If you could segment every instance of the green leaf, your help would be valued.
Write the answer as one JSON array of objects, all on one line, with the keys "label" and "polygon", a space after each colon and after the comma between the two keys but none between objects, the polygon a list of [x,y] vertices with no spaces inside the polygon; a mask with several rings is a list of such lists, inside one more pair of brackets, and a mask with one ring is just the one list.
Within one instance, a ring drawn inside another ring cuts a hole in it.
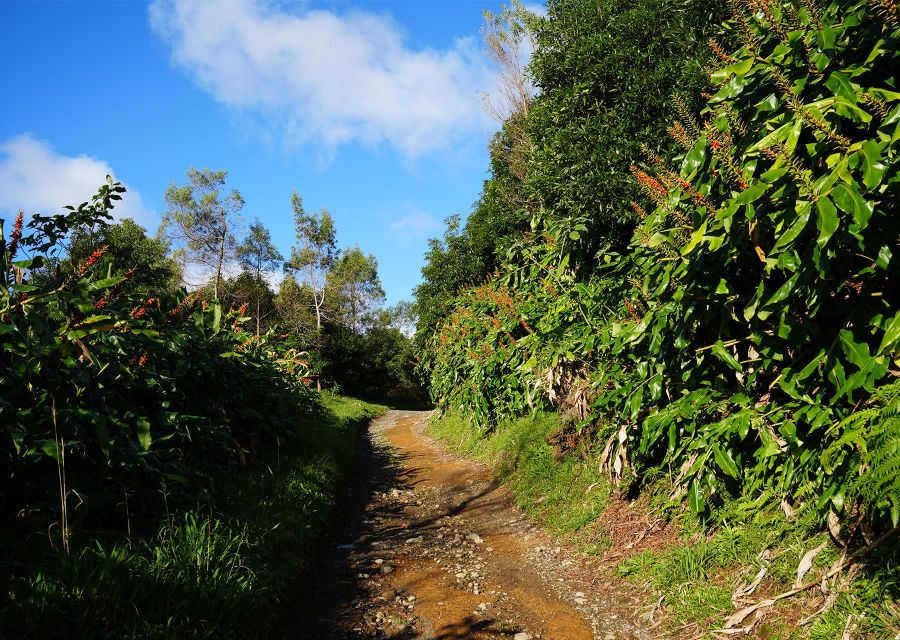
[{"label": "green leaf", "polygon": [[837,96],[841,96],[855,102],[856,98],[856,93],[847,76],[837,71],[831,73],[825,83],[828,88]]},{"label": "green leaf", "polygon": [[810,218],[811,210],[811,206],[809,202],[803,202],[798,204],[797,211],[797,216],[785,232],[780,234],[776,243],[770,253],[774,253],[781,250],[795,240],[802,232],[805,228]]},{"label": "green leaf", "polygon": [[849,361],[862,369],[870,359],[869,347],[863,343],[859,343],[855,342],[853,333],[848,330],[842,330],[839,335],[843,351]]},{"label": "green leaf", "polygon": [[864,172],[863,181],[866,187],[871,190],[876,188],[880,183],[885,171],[885,166],[882,160],[881,150],[877,141],[873,139],[869,139],[864,142],[862,147]]},{"label": "green leaf", "polygon": [[873,205],[865,200],[854,187],[842,183],[836,185],[831,195],[836,205],[843,211],[851,215],[856,223],[862,228],[866,226],[872,214],[874,209]]},{"label": "green leaf", "polygon": [[754,202],[762,196],[770,185],[761,181],[760,182],[756,182],[737,196],[734,201],[737,204],[749,204]]},{"label": "green leaf", "polygon": [[734,478],[739,478],[739,469],[734,459],[729,451],[716,446],[713,450],[715,462],[720,469],[728,475]]},{"label": "green leaf", "polygon": [[702,513],[705,508],[705,500],[702,489],[699,485],[698,479],[694,478],[690,484],[689,493],[689,505],[693,513],[698,514]]},{"label": "green leaf", "polygon": [[712,353],[720,360],[734,370],[739,372],[743,369],[740,364],[728,350],[724,346],[721,340],[718,340],[712,347]]},{"label": "green leaf", "polygon": [[144,450],[148,450],[152,444],[152,440],[150,430],[150,422],[144,418],[139,418],[137,421],[137,436],[140,443]]},{"label": "green leaf", "polygon": [[819,235],[817,243],[820,247],[825,245],[839,227],[839,221],[836,207],[832,201],[826,196],[819,198],[816,202],[816,206],[818,213],[818,221]]},{"label": "green leaf", "polygon": [[900,313],[899,311],[887,325],[884,336],[876,352],[878,356],[882,355],[889,352],[893,353],[896,349],[897,343],[900,338]]}]

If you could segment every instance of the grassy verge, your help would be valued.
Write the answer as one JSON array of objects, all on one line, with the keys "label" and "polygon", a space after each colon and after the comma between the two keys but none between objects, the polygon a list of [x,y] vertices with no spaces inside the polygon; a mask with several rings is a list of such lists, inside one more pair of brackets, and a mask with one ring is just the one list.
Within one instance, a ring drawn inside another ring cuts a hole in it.
[{"label": "grassy verge", "polygon": [[[796,579],[797,566],[807,551],[825,543],[804,580],[823,574],[839,558],[842,551],[801,512],[789,521],[780,509],[760,509],[755,500],[740,498],[723,503],[706,523],[699,523],[685,511],[669,511],[668,516],[677,519],[678,536],[653,549],[619,559],[616,571],[619,575],[651,586],[662,599],[668,621],[659,630],[669,629],[673,637],[719,637],[708,631],[720,628],[724,619],[736,610],[731,598],[738,589],[750,585],[763,567],[767,570],[749,601],[789,590]],[[557,416],[548,413],[520,419],[483,434],[461,417],[449,414],[433,421],[428,431],[457,453],[491,464],[527,512],[554,533],[583,542],[585,552],[607,551],[610,539],[604,537],[602,515],[613,494],[608,481],[600,471],[595,452],[583,446],[560,458],[546,440],[562,426]],[[850,581],[840,578],[831,583],[829,595],[815,589],[781,602],[754,630],[754,637],[783,640],[805,638],[820,640],[843,637],[846,630],[851,638],[900,638],[900,552],[895,544],[875,551]],[[665,491],[658,500],[649,499],[650,509],[660,509],[665,501]],[[809,615],[824,607],[820,615]]]},{"label": "grassy verge", "polygon": [[442,440],[457,453],[478,459],[494,466],[498,474],[510,487],[520,507],[551,529],[561,534],[578,532],[593,522],[603,510],[611,495],[609,482],[596,465],[583,464],[582,451],[559,459],[554,455],[554,449],[547,442],[547,436],[559,429],[561,425],[556,414],[542,413],[500,426],[489,434],[483,435],[468,422],[450,413],[431,423],[429,433]]},{"label": "grassy verge", "polygon": [[157,528],[126,539],[77,540],[69,554],[46,549],[30,557],[19,556],[20,566],[11,568],[9,581],[1,593],[9,594],[0,607],[0,638],[222,638],[264,638],[277,622],[279,597],[299,572],[310,564],[354,459],[357,429],[383,410],[380,406],[348,398],[324,394],[324,410],[316,416],[298,420],[298,437],[255,463],[252,469],[212,478],[196,496],[193,507],[168,514]]}]

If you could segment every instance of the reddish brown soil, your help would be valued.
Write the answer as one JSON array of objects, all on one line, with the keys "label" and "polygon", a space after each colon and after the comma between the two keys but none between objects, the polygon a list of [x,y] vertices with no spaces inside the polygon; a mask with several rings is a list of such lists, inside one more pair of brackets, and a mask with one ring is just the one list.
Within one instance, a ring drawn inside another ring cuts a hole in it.
[{"label": "reddish brown soil", "polygon": [[547,640],[579,640],[652,637],[642,594],[623,581],[614,579],[598,560],[573,554],[529,521],[484,466],[453,456],[424,433],[427,412],[391,411],[373,423],[363,448],[355,492],[359,513],[348,513],[348,520],[358,519],[358,526],[349,526],[343,539],[320,571],[312,611],[289,637],[362,639],[370,637],[445,640],[455,639],[540,638]]}]

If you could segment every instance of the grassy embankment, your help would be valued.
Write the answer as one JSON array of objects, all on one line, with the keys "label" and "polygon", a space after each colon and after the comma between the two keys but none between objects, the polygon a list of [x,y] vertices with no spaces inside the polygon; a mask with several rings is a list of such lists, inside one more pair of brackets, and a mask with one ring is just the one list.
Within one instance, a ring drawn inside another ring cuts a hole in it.
[{"label": "grassy embankment", "polygon": [[79,546],[75,539],[70,554],[47,552],[9,585],[10,601],[0,605],[0,638],[233,638],[264,638],[278,621],[279,597],[311,563],[352,466],[359,428],[383,410],[382,406],[324,393],[322,414],[297,420],[301,437],[242,472],[212,478],[196,496],[194,507],[171,512],[155,530],[136,532],[129,539]]},{"label": "grassy embankment", "polygon": [[[803,581],[809,581],[827,570],[841,555],[841,550],[809,519],[798,513],[790,521],[781,510],[759,510],[749,498],[725,499],[703,523],[668,498],[668,488],[664,480],[645,488],[635,506],[652,520],[663,515],[670,523],[670,533],[644,552],[614,548],[603,514],[616,494],[607,477],[599,471],[597,447],[584,440],[562,457],[546,440],[562,427],[557,415],[544,413],[502,425],[487,435],[453,413],[434,420],[428,431],[458,453],[490,464],[514,495],[518,503],[530,516],[560,537],[575,541],[584,552],[619,554],[613,562],[616,574],[649,585],[662,599],[668,619],[666,628],[691,636],[720,627],[725,617],[735,612],[732,596],[739,587],[749,585],[764,565],[767,570],[752,598],[781,593],[790,589],[795,580],[798,565],[805,553],[826,542]],[[896,638],[900,632],[900,607],[896,604],[900,582],[900,552],[889,546],[874,551],[849,584],[840,580],[831,586],[832,598],[815,589],[782,601],[756,630],[757,637],[788,639],[805,637],[820,640],[839,638],[850,628],[853,638]],[[823,606],[828,605],[820,615],[809,616]]]}]

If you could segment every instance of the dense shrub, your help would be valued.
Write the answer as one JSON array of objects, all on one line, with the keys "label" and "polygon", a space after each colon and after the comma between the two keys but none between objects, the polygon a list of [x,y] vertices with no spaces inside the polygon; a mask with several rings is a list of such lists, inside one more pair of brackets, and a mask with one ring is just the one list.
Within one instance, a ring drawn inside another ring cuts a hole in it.
[{"label": "dense shrub", "polygon": [[660,141],[645,137],[644,159],[633,157],[631,171],[642,205],[622,189],[618,211],[630,206],[641,220],[628,250],[587,265],[578,244],[590,225],[574,226],[566,215],[540,215],[502,271],[484,285],[460,295],[423,355],[435,400],[472,416],[485,427],[550,402],[572,421],[606,439],[601,462],[616,475],[670,468],[675,497],[687,496],[692,507],[701,513],[724,492],[746,492],[762,499],[805,505],[823,517],[832,512],[847,516],[864,504],[873,522],[896,522],[898,497],[892,477],[898,468],[895,392],[883,388],[863,415],[851,417],[900,371],[900,329],[896,208],[900,97],[896,87],[898,24],[892,3],[845,1],[826,4],[779,2],[733,3],[734,18],[728,25],[743,45],[730,52],[713,40],[713,90],[699,119],[686,110],[669,129],[673,141],[683,146],[680,156],[656,153]]},{"label": "dense shrub", "polygon": [[131,515],[151,516],[164,498],[160,488],[176,494],[211,470],[246,464],[252,451],[290,436],[296,414],[310,411],[318,401],[302,382],[305,370],[291,354],[284,354],[271,335],[258,338],[244,331],[242,310],[224,313],[219,303],[201,301],[199,292],[145,294],[125,291],[129,281],[140,273],[140,267],[117,276],[115,270],[134,266],[113,264],[102,246],[78,264],[32,281],[29,275],[47,263],[64,239],[85,226],[103,226],[122,187],[110,182],[89,202],[56,217],[34,216],[24,228],[20,216],[8,242],[0,246],[0,269],[3,279],[0,306],[0,424],[0,516],[8,528],[14,521],[25,528],[63,518],[63,539],[73,527],[102,526],[111,519],[123,525],[130,502]]}]

